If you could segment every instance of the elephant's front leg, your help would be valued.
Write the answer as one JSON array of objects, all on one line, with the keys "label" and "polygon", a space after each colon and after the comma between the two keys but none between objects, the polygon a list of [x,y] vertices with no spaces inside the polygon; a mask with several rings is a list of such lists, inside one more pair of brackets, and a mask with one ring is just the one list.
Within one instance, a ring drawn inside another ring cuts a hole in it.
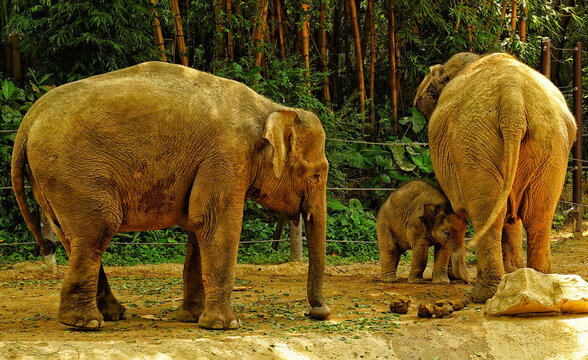
[{"label": "elephant's front leg", "polygon": [[428,254],[428,249],[430,245],[428,241],[424,237],[415,240],[412,247],[411,258],[411,263],[409,275],[408,280],[409,283],[424,283],[423,274],[426,267]]},{"label": "elephant's front leg", "polygon": [[432,282],[438,284],[449,284],[450,282],[448,275],[448,266],[450,258],[450,251],[449,249],[438,244],[435,244],[434,249],[434,262],[433,269]]},{"label": "elephant's front leg", "polygon": [[240,321],[231,308],[230,301],[234,283],[234,278],[240,233],[242,222],[242,206],[237,209],[229,209],[219,216],[212,215],[206,216],[208,224],[201,226],[196,233],[201,257],[202,284],[205,297],[203,310],[198,322],[199,326],[208,329],[237,329],[240,325]]},{"label": "elephant's front leg", "polygon": [[183,273],[184,285],[183,303],[177,312],[176,317],[179,321],[186,322],[197,322],[204,309],[205,292],[202,280],[202,268],[200,251],[195,232],[188,231],[188,239],[186,255]]},{"label": "elephant's front leg", "polygon": [[117,321],[125,318],[126,309],[115,297],[111,290],[105,273],[102,264],[100,266],[96,300],[99,311],[103,316],[105,321]]}]

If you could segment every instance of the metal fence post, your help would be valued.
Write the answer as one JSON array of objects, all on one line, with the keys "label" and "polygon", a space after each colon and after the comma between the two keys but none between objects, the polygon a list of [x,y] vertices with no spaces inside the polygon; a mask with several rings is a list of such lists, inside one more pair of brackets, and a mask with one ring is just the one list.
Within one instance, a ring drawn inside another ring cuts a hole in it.
[{"label": "metal fence post", "polygon": [[[582,70],[582,42],[576,42],[573,52],[573,110],[577,125],[576,139],[573,150],[573,202],[576,204],[582,204],[582,130]],[[576,205],[576,210],[575,214],[576,218],[575,232],[582,232],[582,226],[583,210],[582,206]]]},{"label": "metal fence post", "polygon": [[547,39],[546,39],[542,41],[541,48],[541,65],[540,72],[544,75],[549,79],[550,79],[551,71],[551,40]]}]

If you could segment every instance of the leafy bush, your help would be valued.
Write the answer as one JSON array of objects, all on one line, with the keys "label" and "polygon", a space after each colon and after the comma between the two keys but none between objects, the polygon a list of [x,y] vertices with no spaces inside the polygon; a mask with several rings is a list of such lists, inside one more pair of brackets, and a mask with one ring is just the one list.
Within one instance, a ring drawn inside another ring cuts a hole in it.
[{"label": "leafy bush", "polygon": [[60,84],[93,75],[115,70],[149,60],[154,60],[159,57],[151,38],[153,16],[146,4],[132,0],[73,1],[27,0],[12,0],[13,10],[8,26],[17,33],[23,35],[20,46],[23,53],[29,55],[35,54],[39,59],[36,69],[42,73],[53,74],[55,81]]}]

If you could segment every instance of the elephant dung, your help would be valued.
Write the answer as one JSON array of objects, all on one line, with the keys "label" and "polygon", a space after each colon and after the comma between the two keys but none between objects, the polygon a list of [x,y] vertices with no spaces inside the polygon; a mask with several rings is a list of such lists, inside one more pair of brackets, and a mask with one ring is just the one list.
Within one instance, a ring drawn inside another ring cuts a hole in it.
[{"label": "elephant dung", "polygon": [[408,311],[409,305],[411,301],[409,298],[405,297],[395,297],[391,299],[390,306],[390,311],[393,313],[402,314],[406,314]]},{"label": "elephant dung", "polygon": [[507,315],[541,315],[567,313],[588,313],[588,283],[577,275],[542,274],[530,268],[523,268],[509,274],[504,275],[495,295],[487,301],[484,313],[492,316]]},{"label": "elephant dung", "polygon": [[459,299],[444,299],[435,301],[434,305],[438,307],[442,307],[446,305],[447,304],[452,306],[453,310],[453,311],[457,311],[461,310],[466,307],[469,303],[469,299],[465,298],[461,298]]},{"label": "elephant dung", "polygon": [[444,303],[438,306],[433,304],[424,303],[419,305],[418,312],[418,316],[422,318],[430,318],[434,315],[436,318],[451,317],[454,309],[450,303]]}]

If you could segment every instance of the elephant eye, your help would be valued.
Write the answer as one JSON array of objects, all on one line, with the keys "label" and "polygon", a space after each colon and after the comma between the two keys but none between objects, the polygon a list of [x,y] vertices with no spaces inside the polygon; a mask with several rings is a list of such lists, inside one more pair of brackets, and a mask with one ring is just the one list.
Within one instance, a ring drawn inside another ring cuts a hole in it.
[{"label": "elephant eye", "polygon": [[449,231],[443,231],[443,235],[444,234],[446,238],[449,238],[451,234],[450,233]]},{"label": "elephant eye", "polygon": [[320,173],[316,173],[313,175],[312,176],[310,180],[313,183],[318,183],[320,181],[321,175]]}]

